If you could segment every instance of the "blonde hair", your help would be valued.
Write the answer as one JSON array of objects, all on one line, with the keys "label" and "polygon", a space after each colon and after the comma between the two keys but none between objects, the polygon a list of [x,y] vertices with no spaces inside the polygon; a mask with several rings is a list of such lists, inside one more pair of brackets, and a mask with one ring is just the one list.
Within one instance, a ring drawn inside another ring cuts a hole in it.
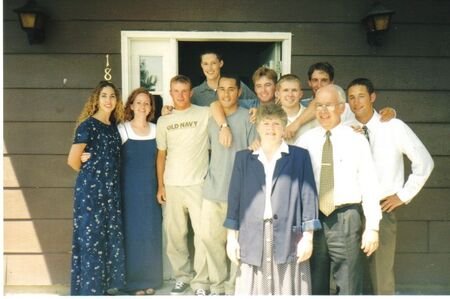
[{"label": "blonde hair", "polygon": [[121,101],[119,90],[115,86],[115,85],[110,82],[106,81],[101,81],[95,88],[92,92],[90,96],[84,106],[76,122],[76,128],[84,121],[88,118],[93,115],[98,111],[99,97],[101,92],[103,88],[107,87],[111,87],[114,91],[117,101],[115,108],[111,114],[110,119],[111,123],[117,124],[124,121],[124,112],[122,100]]},{"label": "blonde hair", "polygon": [[272,80],[275,85],[277,82],[278,75],[277,74],[274,70],[269,68],[265,66],[261,66],[255,71],[252,77],[252,80],[255,85],[256,83],[256,81],[260,79],[262,77],[266,77],[270,80]]},{"label": "blonde hair", "polygon": [[188,84],[190,88],[191,91],[192,87],[192,83],[189,77],[188,77],[184,75],[177,75],[173,77],[172,77],[170,81],[170,86],[172,89],[172,85],[175,83],[179,83]]},{"label": "blonde hair", "polygon": [[293,74],[284,74],[279,80],[276,85],[276,89],[279,90],[281,86],[281,84],[287,81],[292,82],[296,82],[299,84],[300,90],[302,89],[302,85],[300,80],[299,77]]},{"label": "blonde hair", "polygon": [[155,113],[155,101],[153,95],[146,89],[141,87],[132,91],[127,100],[127,102],[124,109],[124,120],[127,121],[131,121],[134,117],[134,113],[132,109],[131,110],[131,105],[132,105],[139,94],[144,94],[148,95],[150,100],[151,110],[149,114],[148,114],[146,118],[147,122],[151,121],[154,117]]}]

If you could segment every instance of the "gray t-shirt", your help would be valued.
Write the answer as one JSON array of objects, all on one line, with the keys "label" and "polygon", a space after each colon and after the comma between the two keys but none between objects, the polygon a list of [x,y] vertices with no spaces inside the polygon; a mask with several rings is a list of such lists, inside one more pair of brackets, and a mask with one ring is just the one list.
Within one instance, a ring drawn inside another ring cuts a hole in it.
[{"label": "gray t-shirt", "polygon": [[218,139],[219,131],[219,127],[212,117],[208,121],[208,134],[210,142],[211,156],[208,170],[203,189],[203,197],[208,200],[222,202],[227,202],[229,185],[235,156],[236,152],[247,148],[253,142],[257,135],[254,125],[249,122],[249,117],[248,110],[243,108],[239,107],[237,111],[227,117],[227,122],[231,129],[233,136],[232,145],[230,148],[226,148],[219,143]]}]

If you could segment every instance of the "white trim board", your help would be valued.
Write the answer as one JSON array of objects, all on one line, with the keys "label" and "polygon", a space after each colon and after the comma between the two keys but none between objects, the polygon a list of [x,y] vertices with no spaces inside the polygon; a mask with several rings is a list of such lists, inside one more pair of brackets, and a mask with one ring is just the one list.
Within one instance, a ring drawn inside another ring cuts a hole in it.
[{"label": "white trim board", "polygon": [[178,73],[178,41],[198,41],[257,42],[280,42],[282,59],[281,64],[281,74],[291,73],[291,44],[292,34],[289,32],[233,32],[211,31],[121,31],[121,40],[122,94],[125,99],[135,84],[136,79],[131,76],[132,68],[136,68],[132,57],[144,51],[146,55],[150,55],[163,56],[163,90],[161,94],[165,102],[170,101],[169,88],[170,79]]}]

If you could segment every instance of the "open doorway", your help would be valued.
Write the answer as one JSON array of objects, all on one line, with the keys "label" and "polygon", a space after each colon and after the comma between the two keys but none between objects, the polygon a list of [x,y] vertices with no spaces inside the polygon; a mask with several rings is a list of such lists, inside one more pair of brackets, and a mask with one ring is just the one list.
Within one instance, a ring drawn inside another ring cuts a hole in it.
[{"label": "open doorway", "polygon": [[194,86],[201,84],[205,79],[202,71],[200,67],[200,55],[206,51],[211,51],[221,54],[224,62],[222,72],[236,74],[250,89],[254,90],[252,79],[253,72],[260,66],[265,65],[274,69],[280,74],[281,70],[279,66],[281,59],[281,52],[280,54],[281,43],[277,42],[228,42],[180,41],[178,44],[178,69],[179,73],[188,76],[191,80]]},{"label": "open doorway", "polygon": [[125,98],[131,90],[141,86],[141,74],[146,74],[155,87],[151,92],[162,97],[164,104],[172,104],[169,92],[170,86],[170,79],[177,74],[181,73],[190,77],[194,86],[200,84],[204,79],[200,66],[199,56],[202,51],[209,47],[216,47],[223,56],[224,60],[224,71],[235,73],[240,76],[242,81],[253,89],[251,78],[254,71],[261,65],[266,65],[275,70],[280,74],[290,73],[291,64],[291,33],[287,32],[221,32],[209,31],[205,32],[193,31],[121,31],[122,81],[122,92]]}]

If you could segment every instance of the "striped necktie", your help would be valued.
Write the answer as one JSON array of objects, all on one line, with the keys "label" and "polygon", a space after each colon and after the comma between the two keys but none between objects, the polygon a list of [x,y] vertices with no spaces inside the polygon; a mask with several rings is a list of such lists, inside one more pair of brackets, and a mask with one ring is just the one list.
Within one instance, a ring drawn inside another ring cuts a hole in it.
[{"label": "striped necktie", "polygon": [[368,127],[365,125],[362,126],[363,132],[369,143],[370,145],[370,140]]},{"label": "striped necktie", "polygon": [[334,180],[333,153],[333,149],[332,144],[330,138],[331,132],[327,130],[326,135],[326,140],[323,146],[322,157],[322,161],[320,178],[319,195],[319,208],[322,213],[327,216],[331,214],[335,210],[334,199]]}]

